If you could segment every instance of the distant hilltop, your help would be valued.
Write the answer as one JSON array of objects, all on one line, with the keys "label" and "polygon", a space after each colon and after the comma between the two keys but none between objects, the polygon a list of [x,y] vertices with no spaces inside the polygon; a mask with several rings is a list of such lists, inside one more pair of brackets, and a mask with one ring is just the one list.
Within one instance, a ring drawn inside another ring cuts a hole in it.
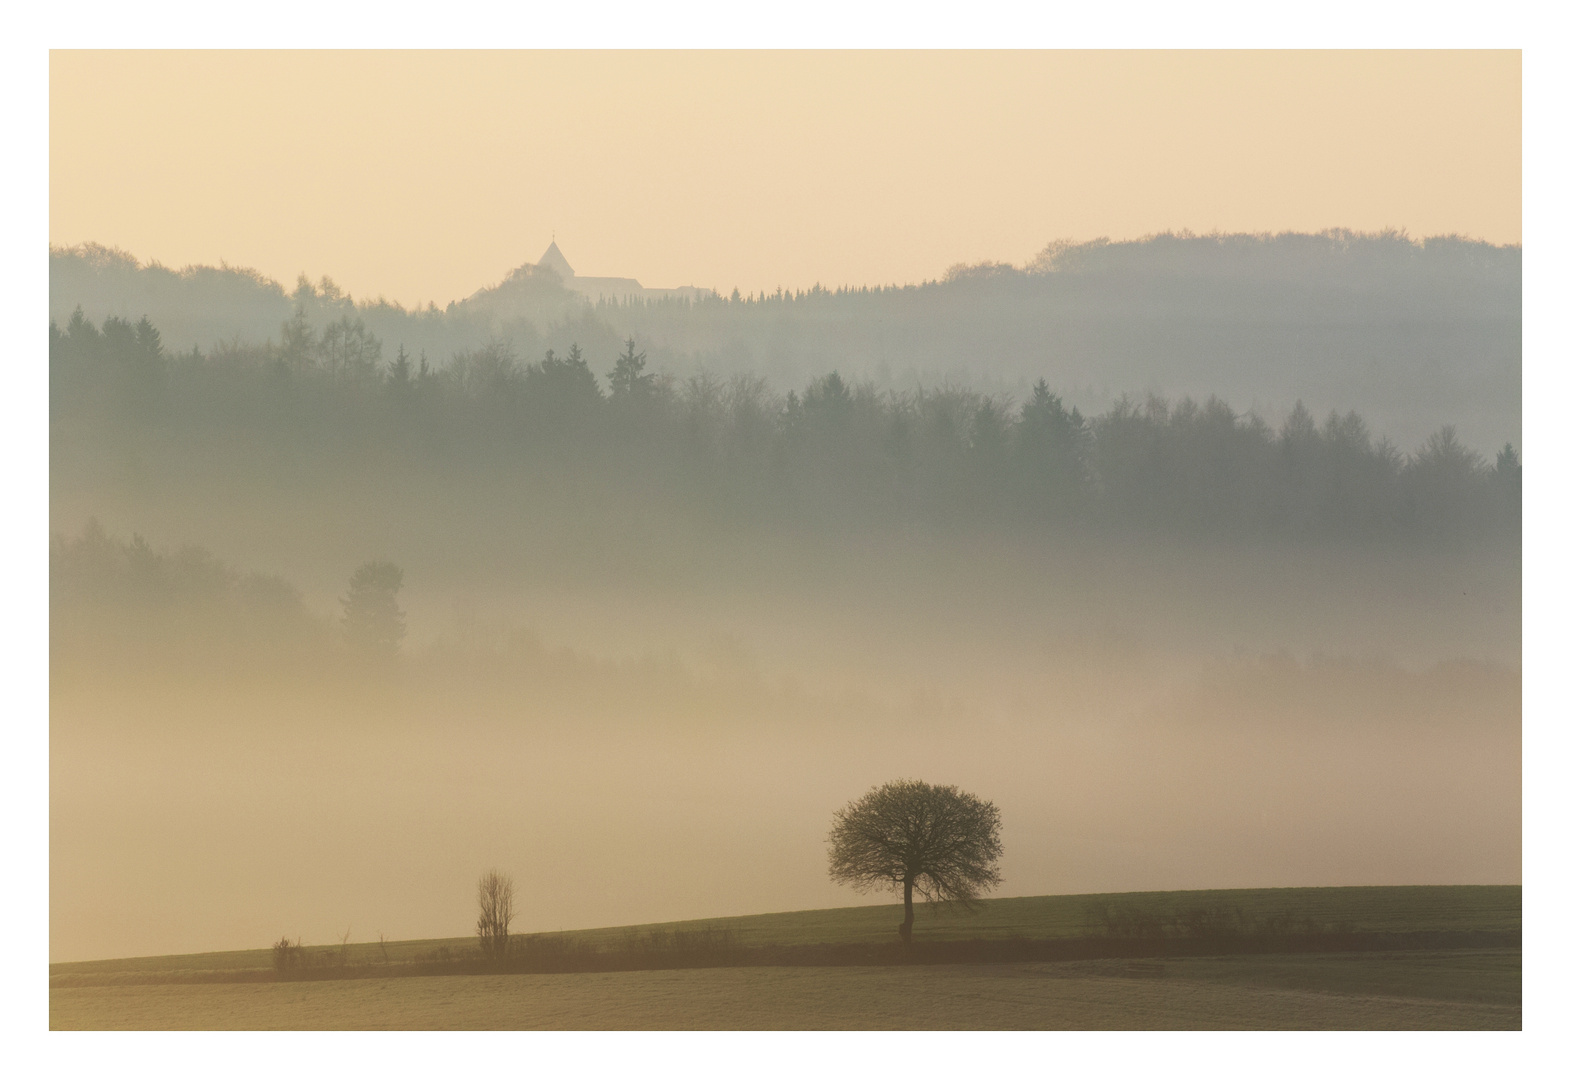
[{"label": "distant hilltop", "polygon": [[595,302],[614,299],[620,301],[631,298],[656,299],[673,297],[695,300],[714,295],[714,290],[689,286],[668,289],[646,288],[635,279],[615,277],[587,277],[577,275],[553,239],[549,247],[534,266],[552,271],[560,277],[566,288]]},{"label": "distant hilltop", "polygon": [[254,271],[224,266],[171,269],[98,244],[49,248],[49,317],[63,328],[78,305],[89,320],[150,318],[170,351],[216,353],[229,346],[275,340],[298,310],[319,330],[344,319],[361,320],[391,355],[400,347],[438,368],[496,339],[527,361],[579,345],[597,373],[608,372],[631,336],[651,367],[679,379],[699,374],[764,376],[777,388],[799,387],[829,373],[907,393],[950,383],[1023,403],[1040,377],[1085,415],[1108,413],[1125,394],[1204,402],[1213,394],[1276,425],[1285,421],[1299,401],[1316,416],[1356,409],[1370,427],[1413,449],[1447,423],[1471,446],[1522,445],[1522,249],[1451,237],[1412,238],[1400,233],[1361,234],[1339,229],[1316,234],[1162,234],[1131,240],[1052,243],[1024,267],[990,263],[954,267],[939,280],[917,284],[726,295],[700,289],[645,289],[636,279],[579,277],[554,241],[539,258],[459,301],[412,310],[382,300],[356,301],[328,279],[287,287]]}]

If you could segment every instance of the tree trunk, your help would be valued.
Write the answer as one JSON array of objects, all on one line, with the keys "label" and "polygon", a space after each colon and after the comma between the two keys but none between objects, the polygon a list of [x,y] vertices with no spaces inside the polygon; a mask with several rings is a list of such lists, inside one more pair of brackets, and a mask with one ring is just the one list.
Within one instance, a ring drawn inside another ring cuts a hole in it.
[{"label": "tree trunk", "polygon": [[913,885],[911,877],[904,880],[904,905],[905,909],[904,920],[899,929],[900,936],[904,944],[910,945],[912,940],[912,929],[914,921],[913,896]]}]

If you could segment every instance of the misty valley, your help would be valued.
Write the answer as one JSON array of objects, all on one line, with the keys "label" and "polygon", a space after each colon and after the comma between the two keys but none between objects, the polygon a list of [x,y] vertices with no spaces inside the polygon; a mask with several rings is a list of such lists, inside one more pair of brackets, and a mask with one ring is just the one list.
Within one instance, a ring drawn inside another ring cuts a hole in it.
[{"label": "misty valley", "polygon": [[[1018,391],[839,368],[781,385],[763,371],[672,360],[680,320],[751,319],[764,300],[708,295],[634,305],[646,338],[602,299],[463,341],[454,313],[426,313],[423,344],[380,336],[407,324],[303,282],[269,335],[174,344],[152,317],[90,313],[80,300],[50,325],[51,955],[57,966],[105,957],[462,937],[482,871],[506,870],[515,936],[882,903],[899,896],[848,892],[825,873],[830,814],[881,783],[915,777],[981,794],[1001,815],[1001,897],[1336,886],[1496,886],[1521,880],[1521,460],[1518,422],[1453,396],[1458,420],[1511,438],[1475,449],[1446,421],[1400,446],[1357,408],[1236,408],[1219,393],[1169,397],[1134,381],[1095,410],[1040,374]],[[992,302],[1029,311],[1016,279],[999,270],[950,276],[949,289],[1009,284]],[[169,317],[180,334],[248,310],[246,293]],[[896,946],[894,915],[866,939]],[[511,280],[560,283],[528,266]],[[1105,375],[1091,364],[1069,386]]]},{"label": "misty valley", "polygon": [[[372,22],[319,4],[303,27],[216,8],[201,25],[235,48],[174,48],[160,12],[38,12],[74,29],[16,64],[18,222],[47,221],[47,247],[18,263],[39,342],[31,483],[48,525],[25,524],[45,587],[12,653],[37,686],[21,732],[37,746],[17,813],[48,915],[15,1017],[40,1043],[7,1053],[19,1075],[124,1072],[131,1044],[67,1031],[512,1031],[505,1039],[327,1038],[221,1056],[210,1035],[137,1036],[162,1074],[239,1069],[430,1074],[524,1061],[548,1074],[642,1073],[846,1072],[901,1061],[904,1035],[794,1039],[789,1032],[973,1031],[920,1054],[928,1070],[1054,1066],[1108,1073],[1532,1072],[1547,965],[1537,947],[1524,984],[1524,879],[1554,786],[1530,782],[1559,728],[1523,670],[1557,580],[1536,556],[1554,445],[1523,405],[1548,406],[1523,328],[1542,286],[1524,261],[1524,218],[1545,69],[1513,48],[1291,48],[1336,12],[1283,13],[1286,49],[1231,48],[1237,19],[1187,8],[1168,24],[1107,9],[898,19],[840,4],[800,48],[780,48],[781,13],[522,8],[381,22],[416,48],[358,48]],[[994,1037],[1000,1031],[1520,1031],[1522,1038],[1280,1039]],[[1367,11],[1342,36],[1472,38],[1502,14]],[[1091,20],[1159,47],[1062,49],[1063,28]],[[639,49],[603,49],[608,30],[639,24]],[[269,28],[306,45],[254,49]],[[69,48],[85,26],[109,48]]]}]

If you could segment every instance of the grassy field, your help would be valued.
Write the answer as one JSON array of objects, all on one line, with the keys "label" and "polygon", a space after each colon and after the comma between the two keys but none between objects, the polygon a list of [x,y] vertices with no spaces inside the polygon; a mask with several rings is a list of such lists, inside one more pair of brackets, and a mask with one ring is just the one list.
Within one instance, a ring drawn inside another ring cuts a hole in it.
[{"label": "grassy field", "polygon": [[1098,961],[1049,964],[953,965],[888,968],[729,968],[550,975],[486,975],[312,982],[64,988],[51,990],[51,1028],[62,1029],[1276,1029],[1520,1029],[1520,950],[1477,951],[1463,953],[1322,955],[1302,957],[1190,958],[1158,962]]},{"label": "grassy field", "polygon": [[[1077,937],[1102,931],[1095,913],[1101,903],[1148,911],[1177,911],[1193,907],[1234,909],[1261,919],[1283,916],[1311,919],[1323,927],[1398,933],[1463,930],[1521,932],[1521,886],[1414,886],[1232,890],[992,898],[973,913],[943,908],[918,908],[916,928],[920,940]],[[552,933],[540,936],[604,948],[616,947],[631,935],[719,930],[728,932],[738,947],[891,942],[902,915],[899,905],[875,905]],[[267,949],[107,960],[50,965],[51,985],[182,976],[214,972],[271,971],[271,951]],[[444,948],[454,952],[474,949],[474,937],[349,944],[345,958],[351,966],[424,960]],[[339,955],[339,945],[312,946],[311,951]]]},{"label": "grassy field", "polygon": [[[733,966],[670,970],[586,971],[570,974],[426,974],[410,962],[473,951],[472,938],[350,944],[342,957],[362,977],[274,981],[270,949],[50,965],[52,1028],[328,1028],[704,1028],[1294,1028],[1519,1028],[1521,1024],[1521,948],[1409,949],[1379,952],[1326,952],[879,966]],[[1107,909],[1166,916],[1187,911],[1224,911],[1264,923],[1287,918],[1325,929],[1404,934],[1454,931],[1520,934],[1521,888],[1504,886],[1293,889],[1008,898],[990,901],[976,912],[927,908],[918,915],[919,936],[938,941],[1021,938],[1074,939],[1106,932]],[[652,935],[721,931],[742,947],[880,944],[892,940],[900,908],[887,905],[576,931],[544,937],[608,951]],[[341,950],[335,945],[317,948],[334,964]]]}]

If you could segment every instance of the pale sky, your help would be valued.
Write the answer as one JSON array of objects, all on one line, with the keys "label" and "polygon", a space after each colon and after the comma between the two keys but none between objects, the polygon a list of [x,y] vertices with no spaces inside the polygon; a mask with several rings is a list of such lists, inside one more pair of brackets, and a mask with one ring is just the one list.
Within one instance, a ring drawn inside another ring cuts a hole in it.
[{"label": "pale sky", "polygon": [[50,65],[50,243],[97,241],[170,266],[219,262],[252,267],[290,286],[298,273],[328,274],[360,299],[381,295],[408,304],[459,299],[540,255],[553,235],[579,274],[633,276],[651,288],[695,284],[729,291],[922,281],[961,261],[1025,262],[1050,241],[1190,229],[1198,232],[1400,228],[1417,237],[1452,232],[1510,244],[1522,241],[1521,54],[1516,52],[1456,52],[398,53],[53,52]]}]

